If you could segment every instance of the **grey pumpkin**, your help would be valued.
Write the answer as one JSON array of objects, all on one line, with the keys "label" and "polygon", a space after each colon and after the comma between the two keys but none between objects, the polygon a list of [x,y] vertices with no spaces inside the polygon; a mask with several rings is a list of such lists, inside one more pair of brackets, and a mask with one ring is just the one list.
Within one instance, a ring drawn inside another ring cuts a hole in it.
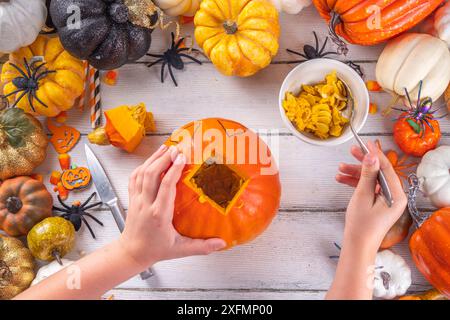
[{"label": "grey pumpkin", "polygon": [[[115,69],[129,62],[136,61],[147,53],[151,45],[151,36],[152,30],[132,24],[129,19],[128,7],[120,0],[52,0],[50,6],[50,14],[64,48],[73,55],[84,60],[88,60],[91,65],[98,69],[107,70]],[[78,11],[80,19],[80,29],[75,26]],[[158,21],[156,12],[150,19],[154,22]]]}]

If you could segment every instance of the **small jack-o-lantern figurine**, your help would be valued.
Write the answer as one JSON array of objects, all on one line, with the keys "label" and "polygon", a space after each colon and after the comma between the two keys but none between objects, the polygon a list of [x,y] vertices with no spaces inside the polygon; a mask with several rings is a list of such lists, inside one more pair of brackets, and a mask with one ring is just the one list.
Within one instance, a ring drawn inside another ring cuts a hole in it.
[{"label": "small jack-o-lantern figurine", "polygon": [[69,190],[80,189],[88,186],[91,180],[91,175],[89,169],[82,167],[78,167],[64,171],[61,178],[61,182],[65,189]]},{"label": "small jack-o-lantern figurine", "polygon": [[56,125],[51,119],[47,119],[47,129],[51,132],[52,136],[50,141],[53,145],[56,151],[60,154],[68,153],[76,145],[79,140],[81,135],[79,131],[72,127],[65,125]]}]

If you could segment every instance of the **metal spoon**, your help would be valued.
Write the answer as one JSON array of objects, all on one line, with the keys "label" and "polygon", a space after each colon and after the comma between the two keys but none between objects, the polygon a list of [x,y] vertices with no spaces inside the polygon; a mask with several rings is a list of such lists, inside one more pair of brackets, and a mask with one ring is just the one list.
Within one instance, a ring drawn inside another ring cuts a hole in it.
[{"label": "metal spoon", "polygon": [[[350,113],[350,121],[349,125],[354,136],[360,146],[362,150],[365,155],[370,152],[368,148],[364,142],[358,134],[353,125],[355,116],[354,107],[354,101],[352,93],[347,83],[341,79],[338,80],[341,80],[345,87],[347,92],[347,100],[348,98],[347,106]],[[383,171],[380,169],[378,176],[378,181],[381,187],[382,194],[388,206],[388,207],[392,207],[394,201],[393,200],[392,194]]]}]

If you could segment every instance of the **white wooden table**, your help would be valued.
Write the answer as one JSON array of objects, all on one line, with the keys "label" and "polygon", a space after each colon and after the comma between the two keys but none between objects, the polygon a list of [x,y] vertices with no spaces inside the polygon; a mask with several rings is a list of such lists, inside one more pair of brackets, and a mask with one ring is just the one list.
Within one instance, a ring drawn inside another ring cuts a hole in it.
[{"label": "white wooden table", "polygon": [[[119,80],[116,86],[103,86],[102,99],[105,110],[119,105],[145,102],[156,118],[157,132],[147,136],[137,152],[129,155],[113,147],[93,147],[106,169],[124,206],[128,207],[127,186],[129,174],[162,144],[173,130],[190,121],[208,117],[221,117],[236,120],[253,129],[280,129],[280,168],[283,191],[280,211],[267,231],[252,243],[206,257],[196,257],[160,263],[155,266],[156,276],[146,282],[135,277],[110,292],[118,299],[322,299],[334,276],[336,262],[328,258],[338,253],[332,243],[341,241],[346,207],[352,193],[352,189],[337,184],[334,179],[339,162],[354,161],[349,154],[350,143],[334,148],[313,147],[298,140],[286,130],[279,115],[277,98],[282,81],[295,64],[296,57],[287,53],[286,48],[301,50],[305,44],[314,44],[313,31],[324,41],[327,33],[326,24],[311,6],[299,15],[281,15],[282,34],[280,50],[272,65],[255,76],[247,79],[224,77],[202,56],[203,65],[188,63],[184,71],[175,73],[180,87],[175,88],[168,76],[162,85],[159,79],[160,66],[148,69],[145,64],[147,60],[125,66],[119,70]],[[94,213],[106,226],[92,225],[98,238],[94,241],[84,226],[78,234],[77,250],[68,257],[75,259],[100,247],[118,237],[119,233],[111,214],[105,207]],[[392,120],[379,114],[369,116],[368,122],[362,132],[366,139],[381,139],[384,149],[395,148],[392,137]],[[375,79],[375,66],[382,47],[361,47],[351,46],[348,58],[357,62],[363,67],[366,79]],[[78,128],[83,134],[81,141],[71,153],[73,164],[85,165],[84,147],[90,128],[88,114],[75,110],[70,113],[69,124]],[[414,270],[412,291],[420,291],[428,288],[427,283],[413,266],[405,243],[394,250],[404,256]],[[159,53],[166,49],[170,39],[170,32],[155,31],[152,52]],[[51,171],[59,167],[54,149],[49,147],[48,162],[36,171],[46,175],[46,182]],[[385,93],[373,93],[370,98],[381,107],[389,104],[390,96]],[[446,119],[442,124],[444,144],[449,144],[450,127]],[[91,191],[71,195],[70,200],[87,198]],[[431,207],[427,201],[421,199],[419,206],[429,211]],[[192,34],[192,27],[184,27],[184,33]]]}]

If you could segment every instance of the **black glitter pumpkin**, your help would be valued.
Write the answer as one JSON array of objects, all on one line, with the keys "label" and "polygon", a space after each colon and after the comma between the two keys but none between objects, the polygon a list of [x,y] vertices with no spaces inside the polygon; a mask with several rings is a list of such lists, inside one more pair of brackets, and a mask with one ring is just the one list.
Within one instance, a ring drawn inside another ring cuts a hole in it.
[{"label": "black glitter pumpkin", "polygon": [[[58,30],[58,34],[65,49],[73,55],[84,60],[88,60],[91,65],[98,69],[108,70],[117,68],[129,62],[136,61],[147,53],[150,47],[152,29],[146,28],[132,24],[129,19],[128,7],[120,0],[51,0],[50,12],[53,22]],[[157,12],[150,17],[153,22],[157,22]],[[78,13],[80,18],[79,28],[76,24]]]}]

